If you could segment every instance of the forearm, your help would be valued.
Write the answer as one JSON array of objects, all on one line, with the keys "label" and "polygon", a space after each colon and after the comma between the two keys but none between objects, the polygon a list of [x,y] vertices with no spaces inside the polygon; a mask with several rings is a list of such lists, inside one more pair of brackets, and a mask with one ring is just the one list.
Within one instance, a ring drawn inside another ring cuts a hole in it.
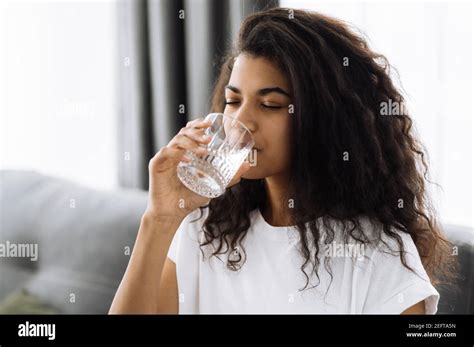
[{"label": "forearm", "polygon": [[126,271],[112,303],[109,313],[114,314],[155,313],[157,312],[158,299],[161,277],[168,250],[174,235],[181,222],[181,219],[165,219],[156,218],[146,213],[142,217],[136,241]]}]

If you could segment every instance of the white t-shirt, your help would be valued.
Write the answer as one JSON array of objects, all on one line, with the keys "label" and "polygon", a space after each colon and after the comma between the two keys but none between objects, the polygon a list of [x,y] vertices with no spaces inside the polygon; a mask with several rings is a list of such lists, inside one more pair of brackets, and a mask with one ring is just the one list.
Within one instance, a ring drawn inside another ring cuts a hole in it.
[{"label": "white t-shirt", "polygon": [[[180,314],[199,313],[321,313],[325,314],[340,313],[385,313],[398,314],[424,299],[427,315],[436,313],[440,295],[430,282],[413,241],[409,235],[399,232],[405,247],[407,263],[417,274],[404,267],[398,254],[394,255],[382,244],[375,246],[365,246],[352,240],[346,243],[337,238],[327,246],[321,244],[319,255],[320,263],[318,272],[320,279],[319,286],[310,288],[319,282],[311,272],[312,266],[308,265],[306,272],[312,276],[307,289],[300,291],[306,285],[306,278],[301,270],[304,258],[298,252],[299,232],[293,227],[274,227],[267,223],[258,208],[250,213],[251,225],[242,243],[246,256],[244,265],[237,272],[227,269],[227,254],[219,255],[222,261],[214,257],[209,258],[209,245],[203,248],[206,255],[205,261],[198,243],[203,241],[202,225],[208,213],[207,208],[201,219],[191,224],[201,214],[198,208],[185,218],[176,232],[167,255],[176,265]],[[324,257],[329,257],[333,278],[331,285],[330,276],[324,265]],[[384,237],[391,250],[399,251],[394,240]],[[361,220],[365,230],[373,230],[367,220]]]}]

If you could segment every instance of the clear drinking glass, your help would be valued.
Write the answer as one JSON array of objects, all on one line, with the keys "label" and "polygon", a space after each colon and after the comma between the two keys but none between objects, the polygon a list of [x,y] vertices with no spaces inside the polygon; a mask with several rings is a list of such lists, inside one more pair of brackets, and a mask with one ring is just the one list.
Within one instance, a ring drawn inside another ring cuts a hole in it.
[{"label": "clear drinking glass", "polygon": [[209,198],[214,198],[223,194],[227,186],[247,157],[251,151],[254,145],[254,140],[251,133],[243,123],[232,117],[219,113],[209,113],[205,119],[211,119],[211,126],[206,128],[204,132],[212,137],[208,144],[201,144],[201,146],[208,148],[209,154],[205,156],[199,156],[190,151],[186,151],[186,155],[191,158],[191,162],[179,162],[177,169],[177,174],[182,183],[192,191],[202,196]]}]

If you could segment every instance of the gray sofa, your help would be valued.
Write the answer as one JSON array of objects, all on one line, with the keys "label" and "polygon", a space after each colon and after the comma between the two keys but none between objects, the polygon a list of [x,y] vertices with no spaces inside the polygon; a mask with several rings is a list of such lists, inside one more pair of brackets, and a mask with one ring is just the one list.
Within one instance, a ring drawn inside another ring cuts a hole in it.
[{"label": "gray sofa", "polygon": [[[38,243],[38,261],[22,258],[0,258],[0,301],[13,292],[23,288],[33,295],[62,313],[107,313],[118,285],[125,270],[138,229],[141,216],[146,207],[147,192],[134,190],[98,191],[64,180],[26,171],[0,171],[0,242],[25,243]],[[474,313],[474,235],[470,229],[445,225],[446,234],[459,248],[462,271],[458,289],[440,287],[441,297],[438,313]]]},{"label": "gray sofa", "polygon": [[35,172],[13,171],[2,171],[0,175],[1,195],[0,205],[1,217],[0,242],[31,243],[38,243],[38,258],[37,262],[22,258],[0,258],[0,300],[19,288],[24,288],[42,301],[52,306],[62,313],[107,313],[129,259],[127,247],[131,250],[138,230],[141,216],[146,207],[147,196],[145,192],[132,190],[110,191],[98,191],[64,180],[41,175]]}]

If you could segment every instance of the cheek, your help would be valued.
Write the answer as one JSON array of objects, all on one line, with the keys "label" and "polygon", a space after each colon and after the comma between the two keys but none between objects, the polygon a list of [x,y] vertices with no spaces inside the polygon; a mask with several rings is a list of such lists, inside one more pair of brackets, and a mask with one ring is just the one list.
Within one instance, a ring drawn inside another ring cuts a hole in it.
[{"label": "cheek", "polygon": [[285,117],[285,121],[281,121],[277,126],[273,127],[272,131],[267,134],[267,139],[268,143],[271,143],[271,148],[281,152],[280,156],[289,152],[290,140],[290,133],[291,129],[290,128],[291,124],[289,122],[287,117]]},{"label": "cheek", "polygon": [[280,169],[288,165],[289,161],[290,151],[291,146],[290,135],[290,131],[286,122],[279,126],[272,129],[265,137],[265,149],[262,153],[261,157],[265,159],[266,165],[270,165]]},{"label": "cheek", "polygon": [[285,168],[289,165],[289,158],[290,152],[288,147],[289,145],[287,137],[277,137],[271,151],[269,154],[271,159],[270,162],[273,167],[278,170],[281,170]]}]

